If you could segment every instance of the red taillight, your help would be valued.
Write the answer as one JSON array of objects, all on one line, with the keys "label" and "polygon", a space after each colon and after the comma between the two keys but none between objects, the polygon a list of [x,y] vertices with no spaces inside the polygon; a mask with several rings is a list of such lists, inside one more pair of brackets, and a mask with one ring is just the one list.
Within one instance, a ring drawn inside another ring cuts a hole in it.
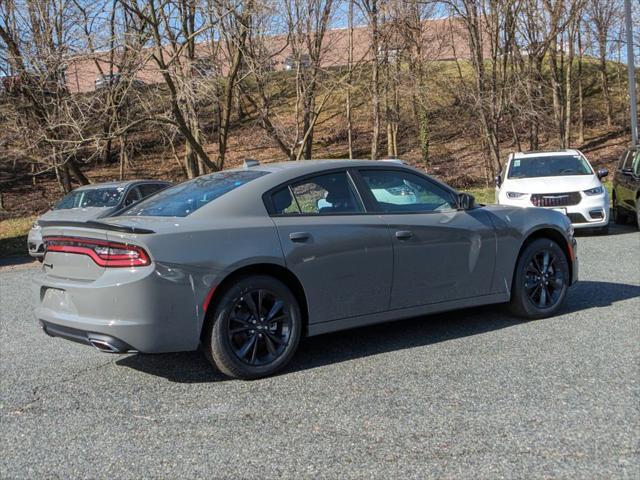
[{"label": "red taillight", "polygon": [[134,245],[86,238],[70,237],[45,237],[44,240],[46,251],[79,254],[86,255],[92,258],[95,263],[103,267],[125,267],[146,266],[151,263],[148,254],[140,247]]}]

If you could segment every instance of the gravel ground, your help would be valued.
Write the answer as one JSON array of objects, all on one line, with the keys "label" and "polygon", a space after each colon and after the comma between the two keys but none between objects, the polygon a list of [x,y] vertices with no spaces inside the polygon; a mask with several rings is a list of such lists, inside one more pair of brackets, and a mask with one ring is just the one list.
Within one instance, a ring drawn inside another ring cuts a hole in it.
[{"label": "gravel ground", "polygon": [[583,236],[578,240],[582,282],[572,289],[562,314],[554,318],[521,324],[496,307],[473,309],[318,337],[304,341],[290,368],[279,376],[254,382],[228,381],[213,372],[199,354],[111,356],[77,344],[44,336],[31,314],[30,279],[36,267],[0,271],[0,478],[320,478],[640,478],[640,234],[631,228],[614,227],[610,236]]}]

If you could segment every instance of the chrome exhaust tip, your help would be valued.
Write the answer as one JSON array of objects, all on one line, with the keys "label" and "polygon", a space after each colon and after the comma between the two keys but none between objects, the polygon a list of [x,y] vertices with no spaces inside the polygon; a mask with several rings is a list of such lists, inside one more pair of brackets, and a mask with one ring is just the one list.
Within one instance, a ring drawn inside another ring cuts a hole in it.
[{"label": "chrome exhaust tip", "polygon": [[94,347],[100,351],[110,353],[121,353],[120,350],[108,342],[103,340],[100,340],[89,338],[89,343]]}]

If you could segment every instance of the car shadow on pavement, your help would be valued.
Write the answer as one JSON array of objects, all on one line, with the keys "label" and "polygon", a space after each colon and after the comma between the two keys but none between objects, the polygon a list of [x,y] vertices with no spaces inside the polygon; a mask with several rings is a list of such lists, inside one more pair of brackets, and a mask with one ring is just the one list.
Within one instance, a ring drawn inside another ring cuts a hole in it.
[{"label": "car shadow on pavement", "polygon": [[[521,325],[522,321],[508,314],[503,305],[492,305],[427,316],[355,329],[303,339],[298,352],[290,364],[280,375],[388,352],[423,346]],[[213,369],[200,351],[183,353],[147,355],[140,354],[128,356],[118,360],[115,364],[180,383],[205,383],[229,380]],[[598,281],[583,281],[571,289],[568,300],[559,315],[572,313],[583,310],[610,306],[617,302],[640,296],[640,286]]]},{"label": "car shadow on pavement", "polygon": [[631,234],[638,231],[637,225],[633,224],[627,224],[623,225],[615,224],[612,220],[609,224],[609,231],[605,234],[600,232],[596,229],[588,229],[590,228],[582,229],[575,229],[575,236],[579,239],[585,237],[602,237]]}]

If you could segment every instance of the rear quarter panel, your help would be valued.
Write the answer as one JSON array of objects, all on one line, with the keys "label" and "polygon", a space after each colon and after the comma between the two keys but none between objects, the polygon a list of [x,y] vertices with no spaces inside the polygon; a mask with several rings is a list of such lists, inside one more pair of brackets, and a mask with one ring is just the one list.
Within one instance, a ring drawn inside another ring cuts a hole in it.
[{"label": "rear quarter panel", "polygon": [[283,254],[274,224],[270,218],[264,215],[242,217],[201,219],[193,220],[187,217],[163,222],[162,228],[155,227],[157,233],[148,235],[137,235],[109,232],[110,239],[116,241],[129,241],[143,246],[148,252],[155,266],[155,274],[162,280],[171,284],[174,292],[172,302],[182,304],[181,311],[194,330],[199,334],[206,313],[204,307],[211,290],[221,283],[225,277],[234,271],[245,266],[260,263],[268,263],[284,266]]}]

